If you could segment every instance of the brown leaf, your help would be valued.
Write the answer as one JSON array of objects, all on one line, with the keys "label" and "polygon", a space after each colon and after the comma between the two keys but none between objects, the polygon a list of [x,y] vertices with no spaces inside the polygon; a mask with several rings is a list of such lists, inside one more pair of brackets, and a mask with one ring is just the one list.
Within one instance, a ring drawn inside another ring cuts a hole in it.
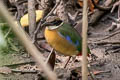
[{"label": "brown leaf", "polygon": [[4,74],[8,74],[12,72],[10,68],[6,67],[0,67],[0,73]]}]

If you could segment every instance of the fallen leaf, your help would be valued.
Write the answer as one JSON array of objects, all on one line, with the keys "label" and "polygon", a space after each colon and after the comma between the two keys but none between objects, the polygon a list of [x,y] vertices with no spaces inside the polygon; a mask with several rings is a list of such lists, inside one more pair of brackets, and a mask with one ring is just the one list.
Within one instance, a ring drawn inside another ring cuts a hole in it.
[{"label": "fallen leaf", "polygon": [[0,67],[0,73],[3,74],[10,74],[12,72],[10,68],[6,67]]},{"label": "fallen leaf", "polygon": [[[89,7],[91,12],[95,11],[94,10],[94,5],[91,0],[88,0],[88,7]],[[83,0],[78,0],[79,5],[82,7],[83,7]],[[95,3],[98,3],[99,0],[95,0]]]}]

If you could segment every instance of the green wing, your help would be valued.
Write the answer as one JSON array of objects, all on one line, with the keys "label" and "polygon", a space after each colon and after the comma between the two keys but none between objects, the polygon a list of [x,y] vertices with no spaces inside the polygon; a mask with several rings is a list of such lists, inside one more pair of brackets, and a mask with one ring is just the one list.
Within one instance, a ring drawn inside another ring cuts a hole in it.
[{"label": "green wing", "polygon": [[76,46],[77,50],[81,52],[82,48],[82,45],[81,47],[82,43],[82,39],[78,32],[72,27],[71,26],[71,25],[67,23],[63,23],[58,29],[59,33],[71,43]]},{"label": "green wing", "polygon": [[[81,52],[82,50],[82,38],[79,34],[71,25],[67,23],[63,23],[58,29],[58,30],[62,35],[62,36],[66,38],[66,39],[69,40],[70,43],[74,43],[72,44],[75,45],[77,49],[77,50]],[[90,53],[90,49],[88,47],[88,53]],[[69,38],[67,39],[67,38],[69,35]]]}]

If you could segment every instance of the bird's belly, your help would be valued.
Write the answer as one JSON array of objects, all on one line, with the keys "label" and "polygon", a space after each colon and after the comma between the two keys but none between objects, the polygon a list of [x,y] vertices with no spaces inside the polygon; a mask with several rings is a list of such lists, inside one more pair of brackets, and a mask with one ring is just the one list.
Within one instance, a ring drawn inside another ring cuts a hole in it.
[{"label": "bird's belly", "polygon": [[70,43],[64,38],[59,35],[56,30],[50,30],[52,31],[48,30],[45,30],[45,36],[46,40],[48,43],[49,44],[57,51],[63,54],[64,55],[68,56],[77,55],[78,53],[78,51],[75,46]]}]

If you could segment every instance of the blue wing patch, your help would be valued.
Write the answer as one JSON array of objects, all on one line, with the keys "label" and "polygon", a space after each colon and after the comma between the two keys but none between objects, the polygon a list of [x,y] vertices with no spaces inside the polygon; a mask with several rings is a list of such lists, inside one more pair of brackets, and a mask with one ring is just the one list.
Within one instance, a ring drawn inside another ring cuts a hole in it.
[{"label": "blue wing patch", "polygon": [[67,41],[68,40],[72,45],[73,43],[71,39],[70,36],[67,36],[65,37]]},{"label": "blue wing patch", "polygon": [[63,37],[70,43],[76,45],[74,46],[79,46],[79,41],[77,39],[75,43],[71,40],[71,37],[67,35],[66,37],[59,32],[57,33],[62,37]]},{"label": "blue wing patch", "polygon": [[76,45],[74,46],[78,46],[79,45],[79,41],[77,39],[75,43],[72,41],[70,36],[66,36],[65,39],[66,37],[66,41],[67,39],[70,43]]},{"label": "blue wing patch", "polygon": [[75,44],[77,47],[79,45],[79,41],[77,40]]}]

